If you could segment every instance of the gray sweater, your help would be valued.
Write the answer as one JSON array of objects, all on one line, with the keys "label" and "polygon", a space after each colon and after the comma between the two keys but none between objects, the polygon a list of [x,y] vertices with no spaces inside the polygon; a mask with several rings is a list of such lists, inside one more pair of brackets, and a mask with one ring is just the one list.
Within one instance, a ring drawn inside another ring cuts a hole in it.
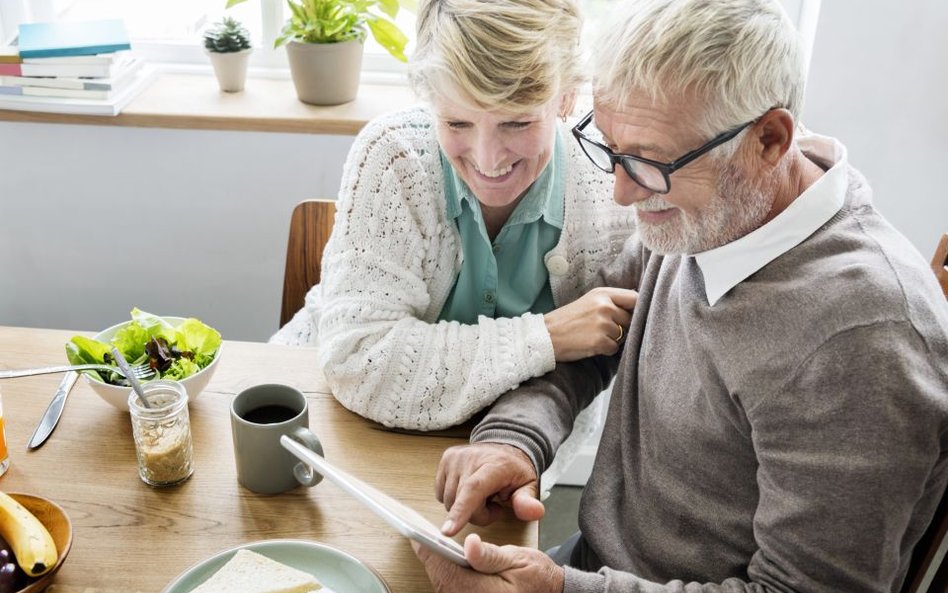
[{"label": "gray sweater", "polygon": [[541,471],[550,463],[575,414],[618,373],[597,459],[580,505],[580,527],[583,535],[566,575],[565,592],[634,591],[743,591],[896,592],[905,576],[913,546],[928,525],[948,480],[948,305],[922,256],[871,206],[871,193],[862,176],[850,169],[846,204],[824,227],[733,288],[711,308],[706,302],[702,275],[693,257],[654,256],[631,239],[612,272],[603,273],[606,284],[637,289],[640,293],[621,358],[600,358],[564,365],[502,397],[472,435],[472,441],[506,442],[523,448]]}]

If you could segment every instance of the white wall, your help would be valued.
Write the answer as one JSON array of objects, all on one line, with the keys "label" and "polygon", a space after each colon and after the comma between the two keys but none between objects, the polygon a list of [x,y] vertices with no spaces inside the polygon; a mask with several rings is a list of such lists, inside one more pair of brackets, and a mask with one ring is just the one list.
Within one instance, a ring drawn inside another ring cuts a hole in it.
[{"label": "white wall", "polygon": [[[287,227],[291,208],[300,198],[335,195],[350,137],[0,123],[0,324],[94,330],[124,319],[133,304],[157,313],[195,315],[220,329],[228,339],[264,340],[277,328]],[[942,140],[948,131],[944,98],[948,96],[948,34],[948,4],[939,0],[827,0],[822,3],[804,120],[811,129],[841,138],[849,146],[851,160],[875,185],[877,205],[928,257],[938,235],[948,229],[948,201],[940,174],[948,168]]]},{"label": "white wall", "polygon": [[301,199],[320,196],[335,197],[351,137],[143,129],[111,127],[0,123],[0,324],[90,330],[124,320],[133,305],[160,314],[196,316],[219,329],[228,339],[265,340],[278,326],[287,231],[292,207]]},{"label": "white wall", "polygon": [[948,150],[944,139],[948,136],[948,34],[948,3],[943,0],[823,0],[820,11],[803,120],[813,131],[838,137],[849,149],[850,162],[864,173],[874,189],[876,207],[915,244],[928,261],[941,234],[948,231],[948,191],[943,174],[948,170]]}]

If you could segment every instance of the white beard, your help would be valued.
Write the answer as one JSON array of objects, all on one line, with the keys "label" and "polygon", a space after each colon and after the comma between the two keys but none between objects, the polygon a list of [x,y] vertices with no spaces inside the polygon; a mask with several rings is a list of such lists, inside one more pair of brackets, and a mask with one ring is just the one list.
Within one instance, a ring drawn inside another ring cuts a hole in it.
[{"label": "white beard", "polygon": [[[703,252],[736,240],[759,227],[771,209],[776,195],[775,188],[776,182],[770,183],[763,181],[756,187],[739,169],[730,164],[725,166],[710,202],[697,213],[688,214],[682,209],[674,219],[657,224],[648,224],[639,219],[637,229],[643,245],[657,254],[691,254]],[[661,210],[674,207],[660,195],[655,195],[635,205],[637,210]],[[775,180],[780,177],[775,175],[770,178]]]}]

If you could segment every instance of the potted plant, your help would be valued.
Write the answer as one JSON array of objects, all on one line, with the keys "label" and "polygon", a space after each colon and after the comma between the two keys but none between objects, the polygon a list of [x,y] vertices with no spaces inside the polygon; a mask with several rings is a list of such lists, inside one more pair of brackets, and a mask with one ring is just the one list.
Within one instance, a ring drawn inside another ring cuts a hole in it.
[{"label": "potted plant", "polygon": [[[299,98],[302,102],[320,105],[335,105],[353,100],[357,95],[365,37],[370,31],[374,39],[394,57],[403,62],[407,61],[404,51],[409,38],[393,22],[402,4],[413,5],[413,0],[286,0],[292,14],[275,42],[275,47],[286,45],[292,78]],[[247,0],[228,0],[227,8]]]},{"label": "potted plant", "polygon": [[204,33],[204,43],[205,49],[211,60],[212,65],[221,90],[227,92],[235,92],[244,90],[249,56],[252,50],[248,30],[238,21],[230,17],[224,17],[221,21],[216,23]]}]

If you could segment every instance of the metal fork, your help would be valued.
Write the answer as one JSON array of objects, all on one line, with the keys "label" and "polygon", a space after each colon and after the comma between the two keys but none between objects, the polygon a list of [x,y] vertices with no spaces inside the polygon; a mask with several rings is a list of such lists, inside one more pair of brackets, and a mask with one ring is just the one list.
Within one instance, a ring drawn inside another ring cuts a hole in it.
[{"label": "metal fork", "polygon": [[[46,374],[74,371],[93,370],[110,371],[125,376],[120,368],[113,366],[101,364],[83,364],[79,365],[63,365],[29,369],[9,370],[0,370],[0,379],[6,379],[24,377]],[[133,375],[138,379],[150,379],[154,377],[155,371],[147,364],[141,364],[130,367]]]}]

